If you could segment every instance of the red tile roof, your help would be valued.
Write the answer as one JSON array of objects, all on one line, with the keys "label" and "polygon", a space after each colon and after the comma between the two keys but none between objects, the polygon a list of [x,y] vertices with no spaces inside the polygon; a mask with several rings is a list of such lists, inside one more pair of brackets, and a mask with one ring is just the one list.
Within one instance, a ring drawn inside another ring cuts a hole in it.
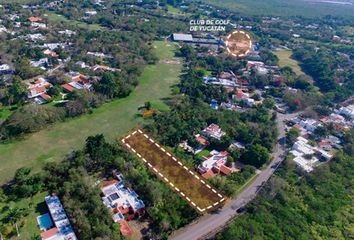
[{"label": "red tile roof", "polygon": [[119,220],[120,227],[120,231],[123,236],[132,236],[133,232],[132,228],[129,225],[125,220],[121,220],[120,222]]},{"label": "red tile roof", "polygon": [[108,181],[105,181],[100,183],[100,187],[104,187],[114,184],[118,182],[117,180],[112,180]]},{"label": "red tile roof", "polygon": [[59,233],[59,230],[55,227],[53,228],[52,228],[49,230],[41,233],[42,240],[45,240],[50,238],[54,236]]},{"label": "red tile roof", "polygon": [[45,100],[50,100],[51,98],[52,97],[47,94],[43,94],[45,93],[42,94],[39,96]]},{"label": "red tile roof", "polygon": [[72,81],[77,82],[81,81],[85,83],[86,83],[90,82],[88,81],[88,77],[84,75],[80,75],[72,77]]},{"label": "red tile roof", "polygon": [[224,165],[221,165],[220,168],[220,172],[225,175],[230,175],[232,173],[232,169]]},{"label": "red tile roof", "polygon": [[75,90],[71,85],[67,84],[60,85],[63,87],[63,88],[69,92],[73,92]]},{"label": "red tile roof", "polygon": [[42,21],[42,18],[40,17],[32,16],[27,19],[31,22],[35,22]]},{"label": "red tile roof", "polygon": [[206,138],[202,136],[198,136],[196,139],[202,146],[206,146],[210,144],[209,143]]},{"label": "red tile roof", "polygon": [[36,91],[38,93],[45,92],[47,90],[46,87],[42,86],[37,86],[39,87],[35,87],[31,88],[32,91]]},{"label": "red tile roof", "polygon": [[202,177],[206,179],[208,179],[213,177],[217,174],[211,169],[206,172],[202,174]]},{"label": "red tile roof", "polygon": [[330,142],[323,140],[322,139],[319,143],[320,146],[322,147],[331,146]]}]

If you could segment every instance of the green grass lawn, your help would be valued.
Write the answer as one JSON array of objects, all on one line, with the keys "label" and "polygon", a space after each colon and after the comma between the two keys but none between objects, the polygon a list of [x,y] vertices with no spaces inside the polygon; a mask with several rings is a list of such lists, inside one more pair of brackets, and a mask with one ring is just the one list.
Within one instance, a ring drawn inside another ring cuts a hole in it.
[{"label": "green grass lawn", "polygon": [[[0,211],[4,207],[14,208],[16,207],[22,209],[28,209],[30,214],[21,219],[18,223],[20,234],[20,238],[13,237],[12,239],[29,239],[35,235],[40,235],[40,230],[38,226],[37,220],[37,216],[41,215],[48,212],[47,208],[44,201],[45,201],[44,197],[48,195],[48,193],[44,192],[36,195],[31,198],[27,198],[16,202],[12,202],[4,204],[5,203],[0,203]],[[6,211],[0,213],[0,222],[6,215]]]},{"label": "green grass lawn", "polygon": [[[25,139],[4,144],[0,144],[0,183],[10,180],[17,168],[23,167],[32,167],[38,171],[46,161],[59,161],[67,154],[82,147],[86,138],[91,135],[103,133],[107,139],[111,141],[120,136],[144,121],[142,118],[136,117],[138,107],[149,101],[155,106],[166,108],[163,99],[169,97],[171,93],[171,86],[178,83],[181,70],[182,64],[167,64],[160,61],[155,65],[150,65],[146,67],[140,79],[139,84],[136,88],[128,97],[110,102],[93,111],[93,113],[52,125],[42,131],[26,136]],[[157,56],[162,60],[173,59],[176,46],[170,43],[162,42],[155,42]]]},{"label": "green grass lawn", "polygon": [[294,0],[222,0],[203,0],[208,3],[209,3],[244,14],[259,15],[263,15],[270,16],[268,15],[287,16],[296,16],[317,17],[321,16],[330,15],[352,18],[354,9],[354,5],[346,5],[336,4],[320,3],[314,4],[314,1]]},{"label": "green grass lawn", "polygon": [[48,15],[47,17],[49,21],[58,22],[60,21],[68,24],[69,25],[87,29],[93,31],[97,30],[101,30],[103,29],[100,25],[96,24],[88,24],[84,22],[73,20],[68,19],[64,16],[52,12],[48,12],[47,15]]},{"label": "green grass lawn", "polygon": [[179,9],[175,7],[174,7],[171,5],[167,5],[168,9],[168,13],[175,15],[187,15]]},{"label": "green grass lawn", "polygon": [[291,50],[282,50],[278,51],[275,51],[274,53],[279,59],[279,63],[280,67],[283,67],[287,66],[292,68],[294,72],[298,75],[305,74],[301,69],[299,65],[299,62],[291,58],[292,52]]},{"label": "green grass lawn", "polygon": [[201,158],[209,155],[210,153],[210,151],[206,149],[204,149],[197,154],[196,155]]}]

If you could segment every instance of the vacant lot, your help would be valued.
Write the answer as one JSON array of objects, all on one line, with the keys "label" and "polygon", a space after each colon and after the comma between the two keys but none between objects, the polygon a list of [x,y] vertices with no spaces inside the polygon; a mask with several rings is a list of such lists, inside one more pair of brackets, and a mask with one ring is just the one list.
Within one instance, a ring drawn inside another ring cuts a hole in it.
[{"label": "vacant lot", "polygon": [[199,175],[185,166],[171,154],[169,153],[140,130],[137,130],[130,134],[122,140],[123,144],[131,151],[137,154],[138,157],[148,165],[149,169],[155,173],[158,177],[164,181],[176,192],[200,212],[208,211],[220,206],[224,201],[224,197],[203,180]]},{"label": "vacant lot", "polygon": [[298,75],[305,74],[301,69],[299,65],[299,62],[291,58],[292,52],[291,50],[281,50],[279,51],[275,51],[274,53],[279,59],[279,63],[280,67],[284,67],[286,66],[291,67],[294,72]]},{"label": "vacant lot", "polygon": [[[65,122],[55,124],[37,133],[26,136],[25,139],[19,140],[9,143],[0,144],[0,183],[3,183],[11,178],[16,170],[21,167],[32,167],[36,170],[40,169],[46,161],[59,161],[67,154],[82,147],[86,138],[91,135],[103,133],[109,140],[113,140],[125,133],[143,121],[143,119],[136,117],[138,107],[143,105],[146,101],[150,101],[155,106],[167,109],[163,99],[170,97],[171,91],[171,86],[179,82],[179,76],[181,69],[181,64],[166,64],[161,61],[155,65],[150,65],[145,68],[143,73],[139,80],[139,84],[133,92],[128,97],[110,102],[93,111],[93,113],[69,120]],[[175,45],[164,42],[154,42],[155,50],[158,57],[162,60],[174,60]]]}]

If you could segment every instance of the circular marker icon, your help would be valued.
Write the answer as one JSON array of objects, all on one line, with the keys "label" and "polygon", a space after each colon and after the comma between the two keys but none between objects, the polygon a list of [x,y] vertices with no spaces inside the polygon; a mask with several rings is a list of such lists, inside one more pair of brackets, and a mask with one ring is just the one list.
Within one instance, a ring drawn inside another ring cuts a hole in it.
[{"label": "circular marker icon", "polygon": [[227,53],[235,57],[241,58],[246,56],[251,52],[252,48],[252,40],[250,34],[244,31],[240,30],[235,30],[232,32],[226,37],[225,42]]}]

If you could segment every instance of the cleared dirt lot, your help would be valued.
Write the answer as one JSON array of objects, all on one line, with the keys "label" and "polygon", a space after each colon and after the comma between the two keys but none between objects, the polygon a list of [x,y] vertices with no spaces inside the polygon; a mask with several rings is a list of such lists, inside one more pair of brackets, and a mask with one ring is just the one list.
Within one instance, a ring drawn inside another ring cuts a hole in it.
[{"label": "cleared dirt lot", "polygon": [[202,213],[212,210],[221,206],[224,202],[225,198],[206,182],[197,173],[185,166],[169,152],[140,130],[136,130],[121,140],[124,146],[130,151],[137,155],[144,163],[148,165],[149,169],[154,172],[157,176],[167,184],[193,207]]}]

